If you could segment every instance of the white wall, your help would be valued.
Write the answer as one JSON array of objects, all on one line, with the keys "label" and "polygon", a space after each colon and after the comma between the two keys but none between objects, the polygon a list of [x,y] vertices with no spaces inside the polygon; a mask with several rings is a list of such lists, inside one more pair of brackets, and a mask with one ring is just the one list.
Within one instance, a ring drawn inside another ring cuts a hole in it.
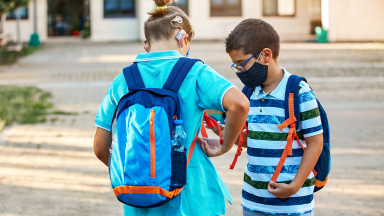
[{"label": "white wall", "polygon": [[384,1],[382,0],[329,0],[329,40],[333,42],[340,41],[384,41],[384,15],[383,11],[384,7]]},{"label": "white wall", "polygon": [[[37,32],[39,35],[40,41],[42,42],[46,41],[47,37],[47,0],[36,0],[37,4]],[[20,19],[20,38],[22,42],[28,42],[33,31],[33,18],[34,14],[33,7],[33,2],[31,2],[28,7],[28,19]],[[3,35],[6,36],[10,34],[12,35],[13,40],[17,40],[16,20],[5,20],[3,23],[3,31],[4,29]]]},{"label": "white wall", "polygon": [[262,10],[262,0],[242,0],[242,17],[210,17],[210,0],[189,0],[189,12],[190,18],[194,26],[196,33],[196,39],[214,39],[223,40],[238,23],[247,18],[260,18],[271,24],[279,34],[282,40],[299,40],[308,38],[310,31],[310,23],[308,11],[308,4],[307,0],[297,0],[296,9],[296,15],[293,17],[263,17]]},{"label": "white wall", "polygon": [[[104,18],[104,12],[103,0],[91,0],[90,2],[91,38],[92,41],[135,41],[139,39],[139,20],[137,17],[140,15],[136,13],[136,18]],[[137,6],[140,0],[136,0],[136,8]],[[138,12],[138,10],[135,11]]]},{"label": "white wall", "polygon": [[143,41],[145,40],[144,27],[144,23],[149,17],[148,12],[149,12],[155,8],[156,6],[153,0],[136,0],[137,4],[136,10],[138,14],[139,22],[140,40]]}]

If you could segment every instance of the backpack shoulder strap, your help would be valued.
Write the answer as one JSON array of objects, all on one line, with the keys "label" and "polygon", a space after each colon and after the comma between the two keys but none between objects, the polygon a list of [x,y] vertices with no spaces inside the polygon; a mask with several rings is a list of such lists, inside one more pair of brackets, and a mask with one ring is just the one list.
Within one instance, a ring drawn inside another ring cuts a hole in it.
[{"label": "backpack shoulder strap", "polygon": [[242,91],[246,96],[248,99],[249,100],[250,100],[250,96],[251,97],[254,90],[253,88],[250,88],[246,86],[244,86],[244,89],[243,87]]},{"label": "backpack shoulder strap", "polygon": [[302,80],[303,81],[307,82],[305,78],[295,75],[291,75],[288,80],[286,88],[285,97],[285,106],[284,104],[285,112],[285,118],[288,119],[289,117],[289,109],[288,105],[289,99],[289,94],[292,93],[294,94],[294,111],[296,120],[296,129],[298,129],[300,124],[300,120],[299,93],[299,84]]},{"label": "backpack shoulder strap", "polygon": [[178,93],[179,90],[184,80],[188,73],[196,62],[200,61],[202,61],[198,59],[180,58],[173,68],[166,82],[163,87],[163,89],[171,90],[172,91],[176,93]]},{"label": "backpack shoulder strap", "polygon": [[138,68],[137,63],[133,63],[132,65],[123,69],[123,72],[129,91],[133,91],[141,88],[145,88],[145,85],[140,74],[140,72]]}]

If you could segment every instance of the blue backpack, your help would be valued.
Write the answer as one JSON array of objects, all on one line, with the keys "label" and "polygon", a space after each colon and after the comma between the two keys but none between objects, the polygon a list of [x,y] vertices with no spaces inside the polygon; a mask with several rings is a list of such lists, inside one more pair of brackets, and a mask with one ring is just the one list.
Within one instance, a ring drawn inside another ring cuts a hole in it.
[{"label": "blue backpack", "polygon": [[[314,192],[316,192],[324,187],[327,182],[331,167],[330,142],[330,131],[327,116],[325,111],[318,100],[316,99],[318,106],[323,129],[323,149],[321,154],[314,168],[315,178],[315,187]],[[294,125],[296,126],[295,130],[299,129],[300,121],[299,95],[299,82],[303,81],[307,82],[304,77],[300,77],[296,75],[291,75],[288,80],[285,95],[285,113],[286,121],[291,118],[289,111],[294,108],[294,115],[296,122],[290,126]],[[245,86],[242,91],[246,95],[249,100],[254,89]],[[289,106],[290,95],[292,96],[294,107]],[[283,126],[288,126],[287,124]]]},{"label": "blue backpack", "polygon": [[171,138],[174,119],[180,119],[180,103],[178,95],[179,88],[193,65],[200,60],[184,58],[180,58],[175,65],[162,89],[154,88],[146,88],[138,69],[137,63],[133,63],[130,67],[124,68],[123,72],[129,89],[128,93],[120,99],[114,115],[111,131],[112,141],[109,160],[109,170],[112,187],[118,200],[128,205],[139,208],[149,208],[161,206],[168,202],[179,194],[186,183],[187,166],[196,143],[197,134],[189,149],[188,160],[185,152],[174,151],[171,147]]}]

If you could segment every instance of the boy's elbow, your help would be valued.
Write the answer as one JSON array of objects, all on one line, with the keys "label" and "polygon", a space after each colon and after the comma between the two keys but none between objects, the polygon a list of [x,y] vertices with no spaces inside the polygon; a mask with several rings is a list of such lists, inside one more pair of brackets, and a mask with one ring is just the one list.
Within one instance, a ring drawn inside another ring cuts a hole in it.
[{"label": "boy's elbow", "polygon": [[103,155],[101,150],[97,147],[97,144],[95,140],[94,145],[94,153],[97,158],[100,159],[102,156]]},{"label": "boy's elbow", "polygon": [[236,103],[235,111],[240,114],[244,115],[248,115],[250,107],[250,103],[248,99],[245,100],[243,99],[239,100]]},{"label": "boy's elbow", "polygon": [[94,143],[94,153],[97,158],[102,161],[106,156],[106,152],[105,149],[101,148],[99,144],[98,145],[97,140],[95,140]]}]

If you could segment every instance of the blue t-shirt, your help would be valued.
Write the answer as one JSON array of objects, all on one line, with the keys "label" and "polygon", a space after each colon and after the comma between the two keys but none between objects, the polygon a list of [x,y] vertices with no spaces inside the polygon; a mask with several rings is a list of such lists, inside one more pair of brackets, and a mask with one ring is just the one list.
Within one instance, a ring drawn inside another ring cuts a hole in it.
[{"label": "blue t-shirt", "polygon": [[[159,207],[146,209],[140,209],[125,205],[124,208],[124,215],[134,216],[151,215],[186,215],[201,216],[220,215],[225,214],[225,197],[231,204],[232,198],[227,188],[208,157],[203,152],[197,143],[187,170],[187,183],[179,196],[178,196],[165,205]],[[205,109],[209,109],[218,110],[224,112],[222,101],[225,94],[233,85],[209,66],[198,61],[192,68],[186,77],[180,88],[179,93],[181,108],[181,118],[184,122],[183,126],[187,136],[187,145],[190,145],[201,125],[203,113]],[[146,87],[155,88],[162,88],[166,81],[173,67],[180,58],[184,57],[175,50],[168,51],[139,54],[136,59],[141,76]],[[110,131],[112,119],[119,100],[129,91],[123,74],[121,73],[114,80],[101,104],[95,119],[96,126],[104,129]]]}]

